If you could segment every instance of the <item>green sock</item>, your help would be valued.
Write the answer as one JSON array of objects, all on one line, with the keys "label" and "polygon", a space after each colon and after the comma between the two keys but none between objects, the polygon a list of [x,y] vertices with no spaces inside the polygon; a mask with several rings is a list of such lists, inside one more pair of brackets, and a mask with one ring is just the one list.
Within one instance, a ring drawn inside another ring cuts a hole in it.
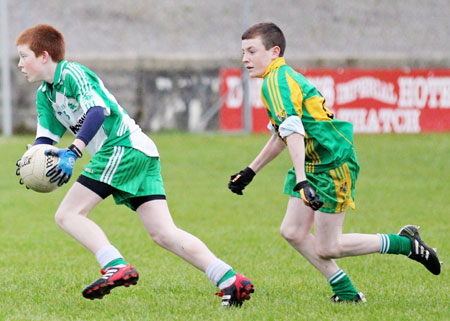
[{"label": "green sock", "polygon": [[409,255],[411,251],[411,244],[410,239],[404,236],[400,236],[396,234],[378,234],[381,238],[382,242],[380,252],[382,254],[398,254]]},{"label": "green sock", "polygon": [[108,263],[103,269],[105,271],[109,268],[113,266],[121,265],[126,266],[127,263],[125,262],[123,258],[120,258],[116,259]]},{"label": "green sock", "polygon": [[236,275],[236,271],[235,273],[231,268],[219,281],[217,284],[218,287],[222,282],[223,282],[227,280]]},{"label": "green sock", "polygon": [[350,300],[354,298],[358,293],[358,292],[353,285],[348,275],[345,274],[342,269],[340,269],[330,277],[328,281],[332,288],[332,291],[342,300]]}]

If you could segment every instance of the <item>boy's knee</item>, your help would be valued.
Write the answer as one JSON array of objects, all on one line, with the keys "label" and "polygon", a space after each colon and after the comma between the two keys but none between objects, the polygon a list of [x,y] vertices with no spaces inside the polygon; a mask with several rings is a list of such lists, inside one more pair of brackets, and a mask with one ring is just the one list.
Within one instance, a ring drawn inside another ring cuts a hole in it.
[{"label": "boy's knee", "polygon": [[63,227],[69,221],[73,218],[75,218],[79,215],[81,215],[85,217],[88,215],[83,212],[89,213],[88,212],[88,211],[81,212],[68,210],[67,208],[61,207],[60,207],[55,214],[54,218],[55,222],[59,227]]},{"label": "boy's knee", "polygon": [[63,227],[66,222],[68,218],[68,214],[62,211],[58,210],[55,214],[54,218],[55,222],[59,227]]},{"label": "boy's knee", "polygon": [[302,236],[299,230],[296,228],[290,226],[286,226],[282,225],[280,228],[280,233],[283,238],[290,243],[301,243],[302,239]]},{"label": "boy's knee", "polygon": [[164,229],[156,229],[148,232],[153,241],[160,246],[164,248],[170,247],[170,244],[172,244],[175,237],[175,235],[174,231],[172,231]]},{"label": "boy's knee", "polygon": [[167,243],[167,239],[162,235],[158,233],[150,233],[150,236],[154,242],[160,246],[164,247],[165,243]]}]

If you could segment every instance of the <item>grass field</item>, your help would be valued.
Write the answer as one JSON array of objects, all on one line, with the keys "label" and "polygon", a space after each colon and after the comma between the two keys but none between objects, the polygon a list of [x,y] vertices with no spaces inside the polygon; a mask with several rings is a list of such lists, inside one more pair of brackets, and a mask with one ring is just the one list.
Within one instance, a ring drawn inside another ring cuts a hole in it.
[{"label": "grass field", "polygon": [[[240,309],[222,310],[215,288],[204,274],[153,243],[136,215],[124,206],[117,207],[110,198],[98,206],[90,216],[104,229],[111,241],[140,272],[140,280],[137,286],[117,289],[102,300],[89,301],[80,296],[84,286],[99,277],[99,266],[91,254],[54,224],[53,215],[69,186],[48,194],[39,194],[21,187],[15,174],[15,161],[23,154],[25,144],[33,140],[32,136],[0,138],[1,195],[0,238],[2,270],[0,284],[0,320],[355,320],[450,320],[449,258],[450,250],[446,240],[450,231],[450,134],[416,135],[362,135],[354,137],[361,167],[356,194],[357,210],[348,212],[344,232],[378,233],[396,233],[405,224],[421,225],[421,235],[428,244],[438,248],[441,260],[445,261],[441,275],[435,277],[421,265],[402,256],[376,254],[338,260],[338,264],[350,275],[355,286],[366,295],[368,303],[359,305],[338,305],[327,302],[332,293],[325,279],[280,236],[279,227],[285,211],[287,196],[281,193],[285,173],[291,165],[286,151],[257,175],[242,197],[229,192],[226,185],[230,175],[247,166],[267,140],[268,136],[193,135],[176,133],[151,134],[159,148],[169,206],[177,225],[202,239],[215,254],[252,279],[256,289],[255,295]],[[76,165],[75,176],[79,174],[88,157]],[[59,145],[64,146],[70,142],[68,137]]]}]

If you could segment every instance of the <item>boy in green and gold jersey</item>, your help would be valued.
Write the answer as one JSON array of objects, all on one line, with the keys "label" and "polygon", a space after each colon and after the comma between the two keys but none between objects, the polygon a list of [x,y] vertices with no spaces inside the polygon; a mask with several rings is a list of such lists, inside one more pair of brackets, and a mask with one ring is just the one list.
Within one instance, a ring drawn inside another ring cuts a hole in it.
[{"label": "boy in green and gold jersey", "polygon": [[[342,234],[342,228],[347,207],[355,208],[354,193],[359,167],[353,143],[353,129],[351,123],[337,120],[325,104],[325,100],[315,87],[302,75],[287,65],[283,57],[286,44],[284,36],[279,27],[272,23],[260,23],[249,28],[242,36],[243,62],[251,77],[262,77],[263,81],[261,95],[270,120],[268,126],[272,136],[258,155],[250,165],[230,178],[228,186],[232,192],[241,195],[243,190],[252,180],[256,173],[283,151],[287,145],[294,166],[288,171],[283,191],[290,196],[286,213],[281,226],[281,235],[316,268],[321,272],[328,281],[334,293],[332,302],[366,302],[364,295],[356,290],[347,274],[337,264],[333,259],[379,252],[380,253],[402,254],[420,262],[435,275],[439,274],[441,265],[434,249],[427,246],[421,239],[416,226],[408,225],[402,228],[398,234]],[[314,236],[311,232],[314,225]]]}]

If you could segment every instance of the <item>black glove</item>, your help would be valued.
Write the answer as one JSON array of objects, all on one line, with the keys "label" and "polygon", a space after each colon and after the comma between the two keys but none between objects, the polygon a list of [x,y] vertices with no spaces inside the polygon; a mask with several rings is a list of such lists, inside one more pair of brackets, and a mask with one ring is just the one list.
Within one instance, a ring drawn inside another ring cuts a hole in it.
[{"label": "black glove", "polygon": [[300,193],[300,195],[305,204],[310,207],[315,211],[319,209],[323,204],[319,197],[316,193],[314,189],[310,186],[308,182],[306,180],[301,182],[300,182],[295,186],[293,190]]},{"label": "black glove", "polygon": [[246,168],[238,173],[231,176],[228,184],[228,188],[234,193],[238,194],[239,195],[243,195],[242,191],[252,180],[256,174],[251,168],[247,167]]},{"label": "black glove", "polygon": [[[22,159],[20,159],[16,161],[16,164],[17,168],[15,172],[17,176],[20,176],[20,169],[22,165],[21,162]],[[33,146],[31,144],[27,144],[26,146],[26,150],[27,150]],[[23,180],[21,179],[23,178],[20,178],[19,182],[22,186],[24,184]],[[31,189],[26,185],[25,185],[27,189]]]},{"label": "black glove", "polygon": [[77,159],[82,157],[82,153],[76,146],[72,144],[68,148],[62,149],[49,149],[45,151],[45,155],[49,155],[60,158],[59,163],[47,172],[46,176],[51,177],[50,180],[51,183],[58,181],[57,185],[62,186],[63,184],[68,182],[72,175],[73,170],[75,163]]}]

